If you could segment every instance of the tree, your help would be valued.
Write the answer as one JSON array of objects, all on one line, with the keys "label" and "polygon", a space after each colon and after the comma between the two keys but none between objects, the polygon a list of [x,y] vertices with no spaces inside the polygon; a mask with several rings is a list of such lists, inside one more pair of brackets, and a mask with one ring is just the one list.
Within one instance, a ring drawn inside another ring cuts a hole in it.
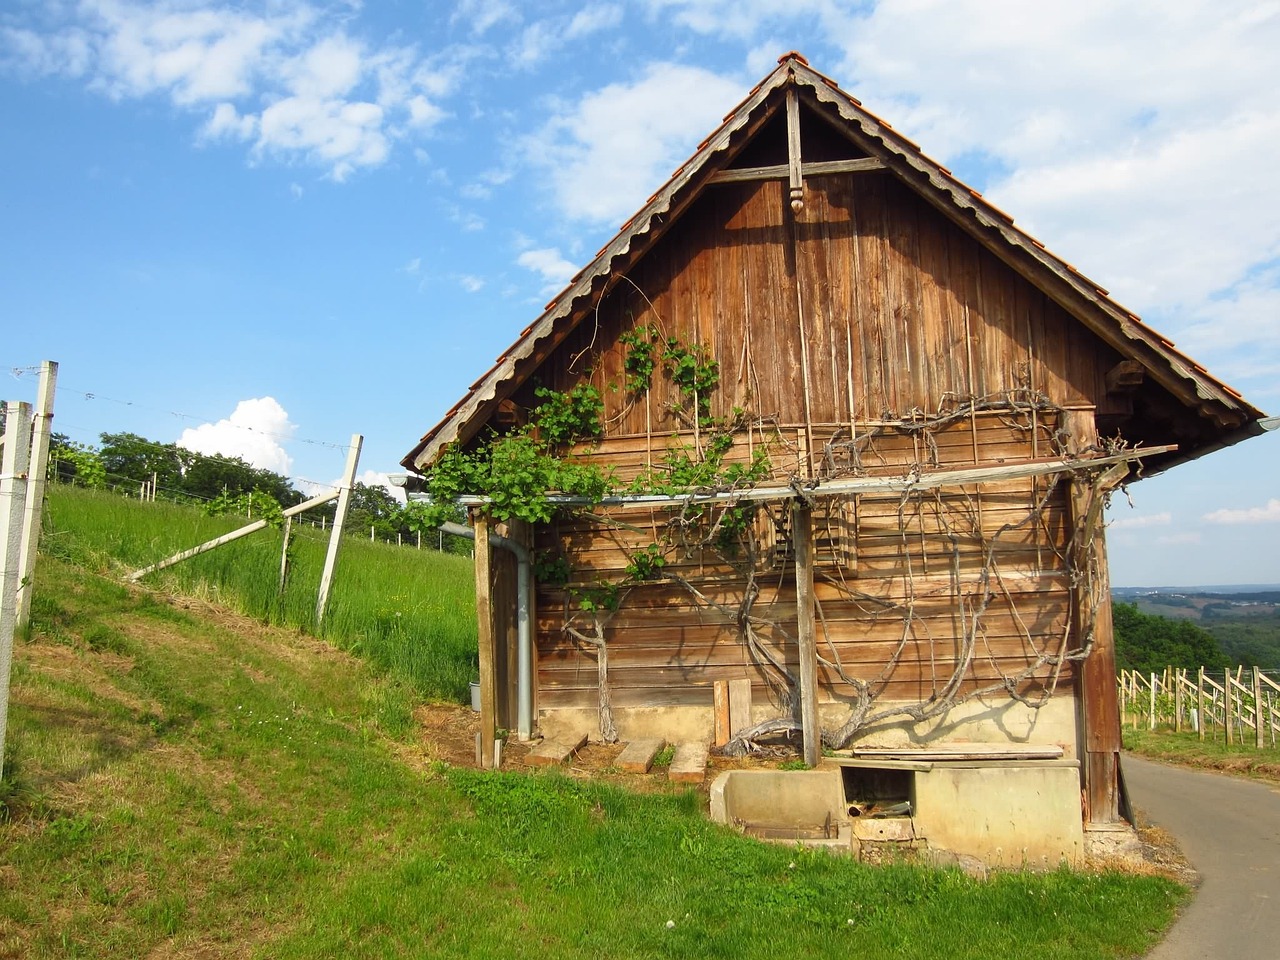
[{"label": "tree", "polygon": [[1195,669],[1201,666],[1220,669],[1231,663],[1213,635],[1189,620],[1174,620],[1141,612],[1135,604],[1115,603],[1113,607],[1113,623],[1115,638],[1117,668],[1134,669],[1142,673],[1161,672],[1166,666]]},{"label": "tree", "polygon": [[156,479],[158,488],[175,492],[181,489],[184,472],[197,455],[172,443],[164,444],[154,442],[134,433],[117,433],[104,433],[100,435],[101,444],[98,454],[113,485],[118,482],[138,484]]},{"label": "tree", "polygon": [[58,482],[76,483],[91,488],[104,488],[107,484],[106,471],[95,451],[85,445],[71,442],[63,435],[59,434],[52,438],[50,454],[50,478]]}]

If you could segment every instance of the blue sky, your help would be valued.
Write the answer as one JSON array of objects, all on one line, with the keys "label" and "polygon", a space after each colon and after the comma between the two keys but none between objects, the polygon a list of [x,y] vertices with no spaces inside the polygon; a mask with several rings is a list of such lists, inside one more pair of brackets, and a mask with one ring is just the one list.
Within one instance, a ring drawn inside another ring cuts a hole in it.
[{"label": "blue sky", "polygon": [[[1280,195],[1274,176],[1280,124],[1280,5],[1264,2],[928,0],[883,4],[837,0],[637,0],[629,3],[389,2],[9,0],[0,10],[0,315],[6,320],[0,367],[11,372],[5,398],[33,399],[38,362],[60,361],[56,427],[82,443],[120,429],[239,456],[302,480],[330,483],[340,475],[350,434],[366,436],[362,470],[386,473],[679,163],[786,51],[796,49],[1119,299],[1267,413],[1280,412]],[[1133,486],[1111,511],[1112,576],[1117,585],[1280,583],[1280,437],[1271,434]]]}]

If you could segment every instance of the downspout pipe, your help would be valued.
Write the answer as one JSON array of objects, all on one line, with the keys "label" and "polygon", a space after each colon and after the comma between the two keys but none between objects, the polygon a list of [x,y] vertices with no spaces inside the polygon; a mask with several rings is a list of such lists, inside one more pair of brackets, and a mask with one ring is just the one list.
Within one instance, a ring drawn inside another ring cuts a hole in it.
[{"label": "downspout pipe", "polygon": [[[524,546],[516,541],[491,532],[488,539],[491,545],[511,552],[517,560],[517,735],[522,742],[532,738],[533,719],[532,698],[532,640],[530,606],[532,579],[530,553]],[[474,540],[475,532],[473,528],[450,521],[441,524],[439,529],[446,533]]]}]

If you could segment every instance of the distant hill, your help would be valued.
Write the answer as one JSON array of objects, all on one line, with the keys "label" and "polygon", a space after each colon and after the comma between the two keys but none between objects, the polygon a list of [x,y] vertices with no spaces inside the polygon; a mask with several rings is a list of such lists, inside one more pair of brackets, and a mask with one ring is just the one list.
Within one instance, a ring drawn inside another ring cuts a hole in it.
[{"label": "distant hill", "polygon": [[1112,592],[1116,601],[1133,604],[1142,612],[1172,619],[1193,621],[1214,636],[1234,664],[1257,665],[1267,669],[1280,669],[1280,585],[1255,585],[1198,587],[1114,588]]}]

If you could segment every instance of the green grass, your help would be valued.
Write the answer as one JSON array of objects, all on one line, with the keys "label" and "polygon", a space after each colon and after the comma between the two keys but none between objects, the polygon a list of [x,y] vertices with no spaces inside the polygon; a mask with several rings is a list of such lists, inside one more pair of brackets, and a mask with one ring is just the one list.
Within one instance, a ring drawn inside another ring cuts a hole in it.
[{"label": "green grass", "polygon": [[[995,874],[989,881],[907,865],[872,868],[845,859],[756,842],[708,822],[696,793],[638,794],[565,777],[485,773],[423,762],[411,710],[422,698],[464,699],[475,651],[471,566],[467,560],[349,539],[344,545],[323,644],[307,636],[324,543],[306,531],[298,538],[289,588],[276,596],[280,534],[262,533],[148,579],[142,591],[120,585],[120,575],[236,526],[187,509],[59,488],[51,492],[48,533],[36,579],[32,632],[16,649],[6,772],[0,783],[0,958],[196,955],[204,957],[773,957],[778,955],[991,958],[1034,954],[1049,958],[1135,956],[1167,926],[1186,891],[1169,880],[1107,873]],[[185,597],[212,599],[251,615],[255,625]]]},{"label": "green grass", "polygon": [[404,685],[297,632],[208,617],[49,557],[40,563],[33,638],[17,647],[10,732],[18,765],[14,802],[0,826],[0,958],[167,956],[296,958],[331,957],[818,957],[1087,958],[1135,956],[1168,924],[1185,891],[1160,878],[1086,873],[998,873],[985,883],[959,873],[898,865],[877,869],[828,855],[760,843],[708,822],[694,792],[640,795],[568,777],[489,773],[408,761],[417,751],[404,722]]},{"label": "green grass", "polygon": [[[463,702],[469,698],[468,683],[477,673],[473,575],[471,561],[462,557],[371,542],[359,537],[345,537],[321,635],[388,672],[424,698]],[[120,577],[243,525],[244,518],[209,517],[195,507],[161,502],[144,503],[109,493],[57,485],[49,490],[42,550],[92,570]],[[323,532],[302,526],[295,528],[290,549],[290,570],[284,593],[278,591],[282,538],[281,532],[267,529],[144,578],[152,588],[215,601],[268,623],[291,626],[315,634],[315,601],[328,538]]]},{"label": "green grass", "polygon": [[1138,755],[1197,768],[1209,769],[1240,776],[1280,781],[1280,749],[1269,747],[1259,749],[1252,745],[1226,745],[1219,730],[1217,739],[1206,739],[1203,743],[1195,732],[1152,731],[1125,727],[1122,732],[1124,748]]}]

